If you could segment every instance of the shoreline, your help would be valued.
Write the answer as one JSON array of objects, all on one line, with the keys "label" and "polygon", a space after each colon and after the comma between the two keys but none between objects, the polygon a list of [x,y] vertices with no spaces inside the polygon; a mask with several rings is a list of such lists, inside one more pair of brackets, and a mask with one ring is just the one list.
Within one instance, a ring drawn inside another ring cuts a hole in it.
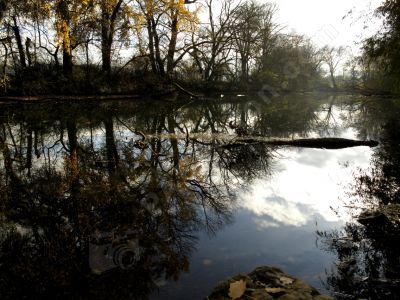
[{"label": "shoreline", "polygon": [[[168,100],[168,97],[186,94],[176,90],[174,91],[169,91],[158,93],[139,93],[117,94],[82,95],[70,95],[66,94],[62,95],[53,94],[25,96],[0,96],[0,103],[34,103],[52,101],[61,101],[65,102],[72,101],[112,101],[150,98],[155,100],[159,97],[165,97],[164,101],[173,102],[175,101],[171,99]],[[311,91],[284,91],[275,98],[277,98],[288,95],[322,94],[326,94],[338,96],[349,95],[367,97],[397,98],[396,94],[378,94],[370,93],[366,94],[365,91],[348,91],[344,90],[326,91],[313,90]],[[242,91],[244,92],[234,91],[227,91],[225,92],[217,90],[210,95],[200,94],[193,96],[188,95],[191,99],[206,100],[221,97],[221,95],[228,97],[232,96],[237,97],[239,96],[245,98],[245,97],[254,96],[260,94],[256,90]]]}]

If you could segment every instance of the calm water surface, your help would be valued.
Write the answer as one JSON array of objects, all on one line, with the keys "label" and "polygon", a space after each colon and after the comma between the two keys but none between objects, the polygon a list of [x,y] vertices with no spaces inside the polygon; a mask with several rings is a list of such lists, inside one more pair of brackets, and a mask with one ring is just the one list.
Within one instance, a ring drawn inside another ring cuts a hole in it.
[{"label": "calm water surface", "polygon": [[[240,272],[246,273],[261,265],[276,266],[337,297],[366,293],[373,294],[377,286],[368,285],[357,293],[354,288],[361,278],[397,278],[398,270],[392,261],[400,264],[389,243],[378,242],[354,218],[362,209],[397,203],[398,127],[399,101],[343,96],[313,96],[309,95],[264,101],[256,98],[234,97],[200,102],[137,100],[118,102],[14,105],[0,104],[0,290],[1,298],[132,299],[203,299],[218,282]],[[224,145],[237,142],[238,134],[260,139],[317,137],[337,137],[380,140],[382,144],[377,148],[358,147],[335,150],[268,146],[262,143],[230,147]],[[368,245],[374,248],[375,242],[383,247],[369,253],[370,261],[366,258],[364,248]],[[357,267],[353,271],[346,264],[351,258]],[[387,271],[388,263],[396,270]]]}]

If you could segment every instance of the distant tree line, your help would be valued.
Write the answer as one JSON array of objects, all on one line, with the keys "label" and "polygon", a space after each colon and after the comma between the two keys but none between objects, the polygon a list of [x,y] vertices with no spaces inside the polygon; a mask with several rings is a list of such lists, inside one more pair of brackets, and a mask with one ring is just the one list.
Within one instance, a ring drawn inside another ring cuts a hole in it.
[{"label": "distant tree line", "polygon": [[338,58],[343,56],[342,48],[325,47],[319,50],[307,37],[296,34],[284,34],[281,26],[274,21],[277,8],[276,4],[258,2],[254,0],[240,1],[228,0],[27,0],[0,0],[1,29],[0,34],[0,93],[5,94],[73,93],[99,93],[131,92],[159,82],[183,82],[191,86],[207,88],[228,85],[243,88],[265,84],[284,90],[307,90],[317,87],[338,88],[336,77]]}]

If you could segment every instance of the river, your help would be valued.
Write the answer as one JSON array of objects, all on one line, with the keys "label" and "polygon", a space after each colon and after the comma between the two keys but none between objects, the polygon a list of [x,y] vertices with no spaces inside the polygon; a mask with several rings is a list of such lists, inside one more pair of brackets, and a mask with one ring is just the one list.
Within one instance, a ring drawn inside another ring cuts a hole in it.
[{"label": "river", "polygon": [[[398,203],[399,155],[398,117],[400,102],[392,99],[365,98],[358,96],[308,94],[269,99],[246,96],[226,96],[215,99],[189,100],[182,96],[171,99],[142,99],[80,102],[0,104],[0,283],[1,298],[132,299],[204,299],[218,282],[238,273],[247,273],[262,265],[276,266],[314,286],[321,291],[338,297],[371,295],[377,288],[368,279],[395,280],[399,269],[391,244],[380,241],[356,220],[361,211]],[[379,147],[362,146],[333,150],[268,145],[264,143],[227,147],[243,137],[286,140],[329,137],[380,141]],[[355,289],[362,279],[367,287]],[[388,272],[388,265],[395,269]]]}]

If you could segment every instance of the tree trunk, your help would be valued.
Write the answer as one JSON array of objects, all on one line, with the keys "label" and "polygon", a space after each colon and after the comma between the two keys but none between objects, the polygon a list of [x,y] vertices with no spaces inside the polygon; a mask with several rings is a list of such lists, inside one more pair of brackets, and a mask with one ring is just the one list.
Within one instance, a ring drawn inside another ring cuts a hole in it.
[{"label": "tree trunk", "polygon": [[174,69],[174,57],[176,49],[177,38],[178,34],[178,21],[177,12],[173,18],[171,25],[171,34],[168,52],[167,57],[167,73],[170,77]]},{"label": "tree trunk", "polygon": [[248,80],[248,74],[247,65],[247,61],[246,57],[242,56],[241,61],[241,74],[242,82],[247,84]]},{"label": "tree trunk", "polygon": [[69,151],[70,153],[68,159],[69,180],[71,185],[71,188],[75,193],[77,188],[79,170],[78,163],[78,149],[77,128],[77,124],[75,119],[71,118],[69,118],[66,123],[67,127],[68,140],[69,144]]},{"label": "tree trunk", "polygon": [[154,37],[151,24],[151,20],[149,19],[147,19],[147,27],[149,43],[148,47],[149,49],[150,56],[150,60],[152,68],[153,73],[158,74],[158,70],[157,70],[155,54],[154,47]]},{"label": "tree trunk", "polygon": [[33,143],[33,131],[31,126],[29,125],[28,124],[27,135],[27,155],[25,168],[26,167],[28,171],[28,177],[32,176],[31,175],[32,161]]},{"label": "tree trunk", "polygon": [[333,69],[331,67],[330,72],[331,78],[334,89],[337,89],[337,84],[335,78]]},{"label": "tree trunk", "polygon": [[6,143],[5,127],[4,125],[0,123],[0,124],[2,128],[1,128],[4,134],[2,135],[0,132],[0,150],[3,156],[4,161],[3,165],[6,172],[6,175],[10,177],[11,183],[11,187],[16,186],[18,190],[15,192],[20,192],[18,189],[21,183],[21,181],[14,171],[13,168],[12,163],[11,152],[8,147]]},{"label": "tree trunk", "polygon": [[63,46],[63,71],[64,75],[68,77],[72,75],[73,66],[71,49],[67,49],[69,48],[65,46],[64,41]]},{"label": "tree trunk", "polygon": [[[180,162],[179,151],[178,142],[176,138],[177,137],[171,137],[170,141],[172,148],[173,152],[173,156],[174,168],[179,171],[179,160]],[[168,116],[168,131],[171,135],[171,136],[175,134],[175,121],[172,116]],[[174,172],[175,174],[175,169]]]},{"label": "tree trunk", "polygon": [[31,44],[31,40],[32,39],[28,38],[27,37],[25,45],[26,49],[26,53],[28,61],[28,65],[29,67],[32,66],[32,57],[30,51]]},{"label": "tree trunk", "polygon": [[64,0],[58,3],[57,11],[59,20],[61,25],[59,26],[61,31],[60,33],[63,38],[62,46],[63,54],[63,72],[66,77],[70,77],[72,74],[73,63],[72,58],[71,32],[70,24],[71,20],[70,12],[68,7],[68,3]]},{"label": "tree trunk", "polygon": [[114,174],[119,162],[119,157],[117,149],[114,135],[113,120],[111,116],[108,116],[104,121],[106,137],[106,149],[108,166],[108,170],[110,174]]},{"label": "tree trunk", "polygon": [[57,74],[60,68],[60,63],[58,57],[59,47],[58,45],[53,55],[55,63],[55,67],[57,71]]},{"label": "tree trunk", "polygon": [[[8,53],[9,53],[7,45],[3,41],[4,53],[4,62],[2,68],[2,74],[4,80],[6,78],[6,74],[8,61]],[[7,88],[7,86],[8,85],[4,84],[4,90],[2,91],[6,92]]]},{"label": "tree trunk", "polygon": [[102,14],[101,28],[102,36],[101,46],[102,50],[102,71],[110,76],[111,70],[111,60],[112,46],[114,37],[116,21],[117,21],[117,17],[123,2],[123,0],[119,0],[114,7],[113,7],[111,11],[108,7],[107,1],[103,0],[101,4]]},{"label": "tree trunk", "polygon": [[163,76],[165,75],[164,64],[164,63],[161,57],[160,45],[160,41],[159,37],[157,33],[157,25],[153,18],[151,21],[152,25],[152,29],[154,40],[154,44],[156,61],[157,65],[158,73],[159,75]]},{"label": "tree trunk", "polygon": [[12,27],[16,40],[20,58],[20,61],[21,67],[25,68],[26,66],[26,61],[23,44],[22,42],[22,38],[21,38],[19,26],[17,25],[17,21],[15,16],[12,16],[12,17],[14,24]]},{"label": "tree trunk", "polygon": [[110,75],[111,71],[111,54],[110,27],[109,20],[110,16],[107,12],[103,12],[102,14],[101,31],[101,41],[102,63],[102,71],[107,74]]},{"label": "tree trunk", "polygon": [[89,86],[90,80],[90,66],[89,49],[89,41],[86,41],[85,46],[86,65],[86,74],[87,86]]},{"label": "tree trunk", "polygon": [[103,37],[102,40],[102,70],[105,74],[110,75],[111,73],[111,44],[108,38],[104,39]]}]

